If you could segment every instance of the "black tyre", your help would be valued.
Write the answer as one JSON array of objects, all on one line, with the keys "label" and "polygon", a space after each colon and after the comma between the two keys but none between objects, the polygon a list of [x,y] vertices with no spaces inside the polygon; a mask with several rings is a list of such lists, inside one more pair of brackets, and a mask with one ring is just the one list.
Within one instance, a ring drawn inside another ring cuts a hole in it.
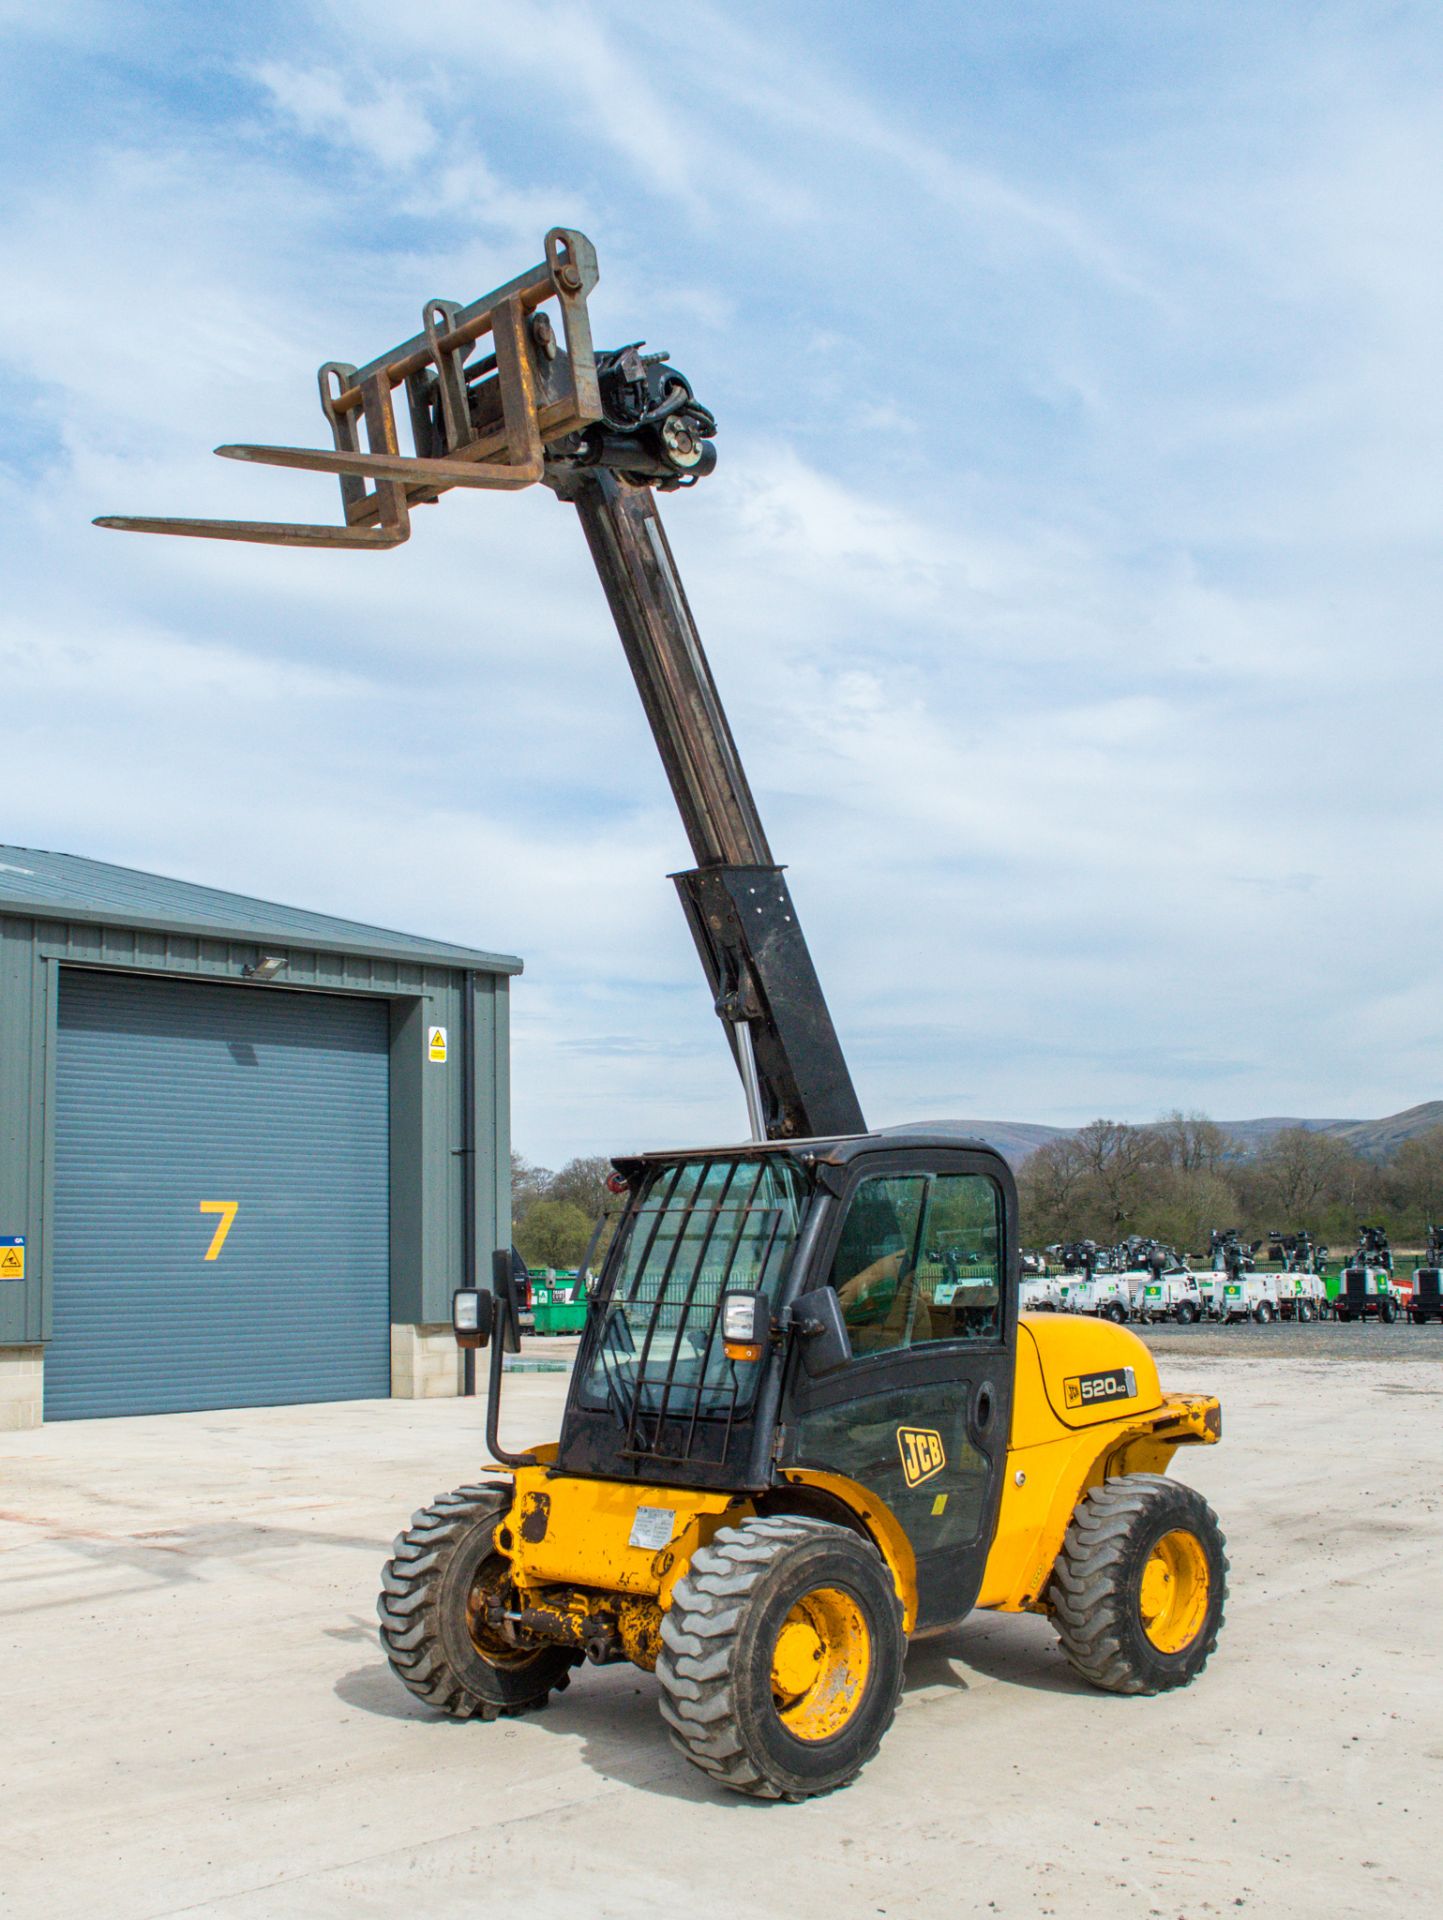
[{"label": "black tyre", "polygon": [[839,1525],[776,1515],[723,1528],[694,1555],[662,1624],[663,1649],[657,1663],[662,1712],[679,1751],[723,1786],[757,1797],[798,1800],[846,1785],[875,1753],[896,1712],[906,1654],[901,1610],[888,1569],[872,1545]]},{"label": "black tyre", "polygon": [[1379,1300],[1378,1315],[1379,1320],[1386,1324],[1391,1324],[1395,1322],[1398,1316],[1398,1307],[1395,1300],[1386,1297]]},{"label": "black tyre", "polygon": [[1258,1302],[1253,1311],[1253,1317],[1258,1325],[1271,1324],[1276,1317],[1276,1310],[1271,1302],[1264,1300]]},{"label": "black tyre", "polygon": [[1086,1495],[1076,1508],[1047,1592],[1053,1619],[1069,1661],[1080,1674],[1101,1689],[1128,1694],[1150,1694],[1187,1684],[1201,1671],[1214,1648],[1222,1625],[1228,1567],[1223,1536],[1211,1508],[1195,1490],[1161,1475],[1130,1474],[1113,1479]]},{"label": "black tyre", "polygon": [[1311,1302],[1301,1298],[1296,1305],[1296,1319],[1301,1323],[1311,1322],[1314,1317],[1314,1310]]},{"label": "black tyre", "polygon": [[1353,1317],[1351,1311],[1337,1307],[1335,1310],[1335,1318],[1340,1322],[1346,1323],[1351,1321]]},{"label": "black tyre", "polygon": [[1188,1300],[1182,1300],[1176,1305],[1175,1316],[1178,1323],[1184,1325],[1190,1325],[1198,1319],[1198,1310],[1194,1303]]},{"label": "black tyre", "polygon": [[486,1599],[503,1583],[507,1562],[495,1546],[495,1535],[509,1508],[509,1490],[471,1486],[443,1496],[415,1515],[409,1528],[397,1537],[382,1576],[382,1591],[377,1603],[382,1642],[393,1670],[413,1694],[438,1710],[455,1717],[492,1719],[538,1707],[551,1691],[566,1688],[577,1655],[560,1648],[517,1649],[484,1623]]},{"label": "black tyre", "polygon": [[1101,1310],[1102,1316],[1115,1324],[1125,1324],[1127,1317],[1127,1309],[1121,1301],[1114,1299],[1105,1304]]}]

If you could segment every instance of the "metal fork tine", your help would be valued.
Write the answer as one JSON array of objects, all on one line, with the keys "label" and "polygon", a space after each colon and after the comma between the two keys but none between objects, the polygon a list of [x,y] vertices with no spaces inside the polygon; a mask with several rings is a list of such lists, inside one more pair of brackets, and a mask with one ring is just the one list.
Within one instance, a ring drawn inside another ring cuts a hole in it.
[{"label": "metal fork tine", "polygon": [[385,528],[353,528],[325,525],[125,516],[97,517],[92,524],[106,529],[305,547],[388,549],[402,543],[408,535]]},{"label": "metal fork tine", "polygon": [[516,465],[392,454],[274,446],[242,443],[222,445],[214,450],[218,456],[244,462],[332,474],[393,481],[442,490],[451,486],[496,490],[519,490],[541,479],[540,455],[533,461]]}]

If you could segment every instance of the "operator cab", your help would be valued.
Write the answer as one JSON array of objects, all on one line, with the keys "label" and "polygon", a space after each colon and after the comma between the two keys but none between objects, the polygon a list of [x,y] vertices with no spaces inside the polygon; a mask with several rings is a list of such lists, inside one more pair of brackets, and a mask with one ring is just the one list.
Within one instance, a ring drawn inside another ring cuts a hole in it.
[{"label": "operator cab", "polygon": [[795,1476],[842,1475],[874,1491],[929,1550],[917,1569],[925,1613],[951,1617],[971,1604],[991,1534],[1010,1422],[1018,1276],[1015,1181],[1001,1154],[964,1135],[931,1128],[623,1158],[614,1163],[627,1184],[626,1207],[601,1274],[575,1370],[555,1466],[564,1473],[761,1493]]}]

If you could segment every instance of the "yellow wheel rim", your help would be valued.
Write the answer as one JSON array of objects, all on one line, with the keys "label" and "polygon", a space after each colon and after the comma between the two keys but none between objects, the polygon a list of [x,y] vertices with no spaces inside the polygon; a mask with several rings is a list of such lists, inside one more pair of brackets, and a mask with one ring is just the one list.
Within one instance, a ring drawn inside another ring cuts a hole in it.
[{"label": "yellow wheel rim", "polygon": [[1210,1589],[1210,1573],[1202,1544],[1193,1533],[1177,1529],[1163,1536],[1155,1545],[1143,1569],[1139,1592],[1139,1609],[1144,1633],[1155,1648],[1164,1654],[1175,1654],[1185,1649],[1200,1631],[1207,1612]]},{"label": "yellow wheel rim", "polygon": [[840,1731],[853,1716],[865,1695],[871,1660],[870,1632],[858,1602],[848,1593],[832,1588],[817,1588],[804,1596],[793,1606],[781,1628],[772,1652],[771,1687],[774,1703],[782,1724],[798,1739],[811,1742],[826,1740]]}]

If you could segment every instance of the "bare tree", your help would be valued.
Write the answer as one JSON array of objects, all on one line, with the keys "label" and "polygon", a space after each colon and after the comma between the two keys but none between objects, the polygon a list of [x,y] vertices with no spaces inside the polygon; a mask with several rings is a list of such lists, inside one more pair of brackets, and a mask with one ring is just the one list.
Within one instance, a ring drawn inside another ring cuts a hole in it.
[{"label": "bare tree", "polygon": [[1148,1191],[1160,1162],[1160,1149],[1155,1136],[1148,1130],[1100,1118],[1079,1130],[1075,1139],[1085,1167],[1093,1217],[1102,1235],[1117,1241],[1135,1221],[1148,1196]]},{"label": "bare tree", "polygon": [[1176,1108],[1157,1122],[1153,1130],[1169,1166],[1182,1173],[1214,1173],[1239,1154],[1236,1144],[1223,1128],[1207,1116],[1196,1112],[1185,1114]]},{"label": "bare tree", "polygon": [[555,1177],[549,1169],[528,1162],[522,1155],[514,1151],[511,1155],[511,1185],[513,1228],[525,1218],[532,1205],[547,1194]]},{"label": "bare tree", "polygon": [[574,1157],[549,1180],[548,1197],[566,1201],[579,1207],[593,1221],[603,1213],[617,1206],[617,1197],[609,1189],[607,1183],[613,1172],[611,1160],[604,1156]]},{"label": "bare tree", "polygon": [[1064,1134],[1038,1148],[1025,1161],[1017,1173],[1024,1235],[1031,1241],[1045,1243],[1077,1233],[1087,1166],[1074,1138]]},{"label": "bare tree", "polygon": [[1421,1239],[1429,1225],[1443,1222],[1443,1126],[1430,1129],[1403,1142],[1394,1154],[1389,1171],[1390,1197],[1409,1215],[1409,1228]]},{"label": "bare tree", "polygon": [[1245,1187],[1248,1210],[1255,1231],[1264,1232],[1274,1226],[1284,1230],[1304,1226],[1316,1230],[1332,1221],[1345,1227],[1367,1198],[1376,1195],[1376,1172],[1343,1141],[1331,1135],[1300,1127],[1281,1130],[1267,1141],[1248,1166]]}]

